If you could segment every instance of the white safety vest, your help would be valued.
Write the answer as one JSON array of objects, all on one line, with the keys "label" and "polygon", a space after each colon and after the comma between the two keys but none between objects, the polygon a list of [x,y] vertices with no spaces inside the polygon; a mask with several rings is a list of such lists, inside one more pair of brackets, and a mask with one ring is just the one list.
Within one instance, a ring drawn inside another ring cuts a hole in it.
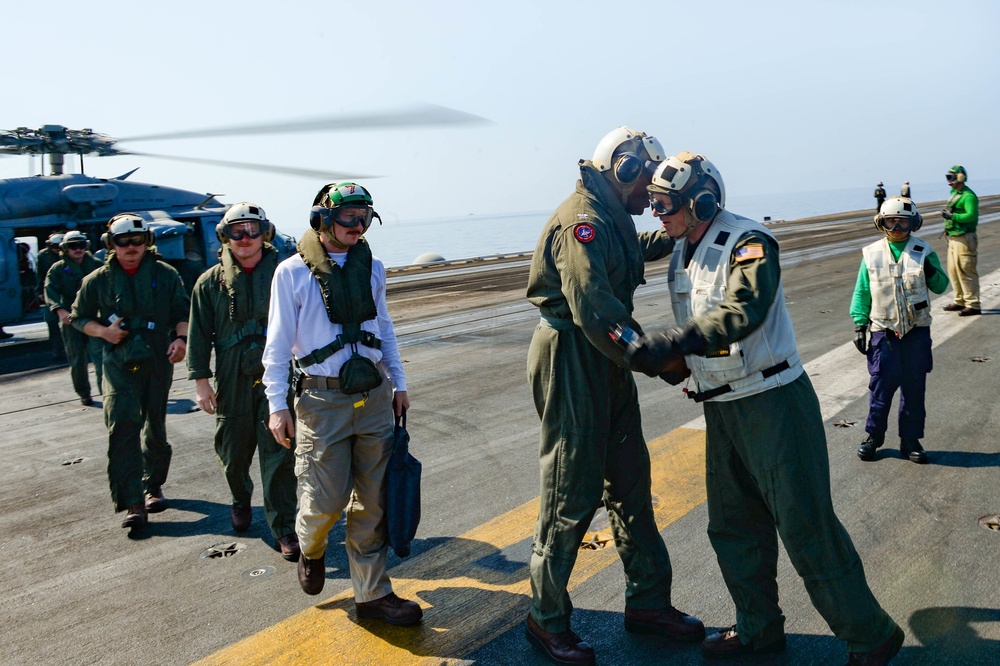
[{"label": "white safety vest", "polygon": [[870,327],[872,331],[891,330],[901,337],[917,326],[930,326],[932,320],[929,304],[929,297],[923,263],[932,250],[928,243],[911,234],[909,240],[901,253],[898,261],[894,260],[886,237],[863,248],[863,255],[869,278],[871,296]]},{"label": "white safety vest", "polygon": [[[700,394],[715,392],[703,398],[712,401],[729,401],[756,394],[794,381],[802,372],[791,321],[785,305],[783,287],[779,284],[774,300],[762,324],[746,338],[732,343],[727,350],[707,356],[689,355],[685,359]],[[701,240],[688,266],[683,267],[687,242],[685,238],[678,242],[672,255],[669,278],[672,309],[679,324],[712,310],[725,299],[730,271],[730,259],[738,240],[753,230],[772,238],[771,232],[758,223],[723,210],[716,217]]]}]

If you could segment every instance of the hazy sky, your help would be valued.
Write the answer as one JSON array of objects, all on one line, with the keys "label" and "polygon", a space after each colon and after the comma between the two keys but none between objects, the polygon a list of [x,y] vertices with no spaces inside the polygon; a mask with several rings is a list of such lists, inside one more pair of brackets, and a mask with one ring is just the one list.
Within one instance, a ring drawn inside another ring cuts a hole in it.
[{"label": "hazy sky", "polygon": [[[7,3],[0,49],[5,62],[0,128],[54,124],[90,129],[116,137],[390,109],[425,101],[489,118],[493,124],[414,130],[373,130],[129,143],[133,150],[382,175],[365,183],[387,225],[394,220],[551,209],[571,191],[581,156],[589,158],[602,135],[622,124],[654,134],[671,154],[686,149],[704,153],[720,168],[731,195],[811,191],[903,182],[940,182],[952,163],[965,164],[971,181],[999,177],[1000,4],[992,0],[784,2],[599,2],[380,0],[376,2],[75,2]],[[133,180],[224,194],[223,201],[251,200],[263,206],[282,230],[298,234],[306,227],[307,211],[321,180],[196,166],[130,156],[86,160],[87,173],[108,178],[141,166]],[[0,178],[29,174],[28,157],[0,158]],[[67,171],[78,171],[77,158],[67,158]]]}]

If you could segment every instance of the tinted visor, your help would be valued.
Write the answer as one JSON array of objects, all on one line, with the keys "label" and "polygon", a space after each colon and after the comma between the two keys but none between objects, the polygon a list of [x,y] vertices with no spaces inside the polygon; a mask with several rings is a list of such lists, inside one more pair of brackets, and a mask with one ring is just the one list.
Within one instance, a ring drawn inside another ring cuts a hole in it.
[{"label": "tinted visor", "polygon": [[244,238],[255,239],[259,237],[263,234],[262,226],[259,221],[249,220],[231,223],[222,228],[223,235],[232,240],[238,241]]}]

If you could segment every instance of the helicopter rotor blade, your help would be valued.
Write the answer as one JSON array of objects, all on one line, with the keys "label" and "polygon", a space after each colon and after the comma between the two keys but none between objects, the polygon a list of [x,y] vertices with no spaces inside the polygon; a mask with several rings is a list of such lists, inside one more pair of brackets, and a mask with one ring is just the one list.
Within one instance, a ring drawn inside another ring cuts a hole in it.
[{"label": "helicopter rotor blade", "polygon": [[383,176],[309,169],[294,167],[289,167],[203,158],[185,157],[131,151],[122,154],[135,155],[152,158],[230,168],[293,176],[315,178],[330,181],[379,178]]},{"label": "helicopter rotor blade", "polygon": [[289,133],[313,131],[336,131],[366,128],[397,128],[401,127],[488,123],[492,121],[476,115],[441,106],[426,104],[402,109],[356,115],[336,115],[281,122],[243,125],[221,128],[193,130],[136,136],[118,139],[122,142],[128,142],[189,138]]}]

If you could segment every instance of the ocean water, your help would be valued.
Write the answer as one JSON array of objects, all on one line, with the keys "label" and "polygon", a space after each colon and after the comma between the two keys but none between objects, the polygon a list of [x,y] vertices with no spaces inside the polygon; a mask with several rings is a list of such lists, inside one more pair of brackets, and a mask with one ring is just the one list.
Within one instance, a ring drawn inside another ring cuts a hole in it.
[{"label": "ocean water", "polygon": [[[390,268],[411,265],[420,255],[433,254],[450,261],[470,258],[532,251],[542,229],[552,210],[491,215],[476,214],[460,217],[436,219],[386,221],[385,225],[372,227],[366,235],[376,255]],[[871,187],[810,192],[742,195],[727,192],[727,209],[760,222],[769,216],[772,221],[797,219],[856,210],[874,210],[873,183]],[[912,194],[919,208],[921,201],[938,201],[948,198],[947,183],[929,184],[911,184]],[[1000,179],[976,181],[972,188],[981,196],[1000,192]],[[635,218],[637,230],[646,231],[659,228],[659,222],[647,211],[645,215]],[[889,197],[899,192],[886,187]]]}]

